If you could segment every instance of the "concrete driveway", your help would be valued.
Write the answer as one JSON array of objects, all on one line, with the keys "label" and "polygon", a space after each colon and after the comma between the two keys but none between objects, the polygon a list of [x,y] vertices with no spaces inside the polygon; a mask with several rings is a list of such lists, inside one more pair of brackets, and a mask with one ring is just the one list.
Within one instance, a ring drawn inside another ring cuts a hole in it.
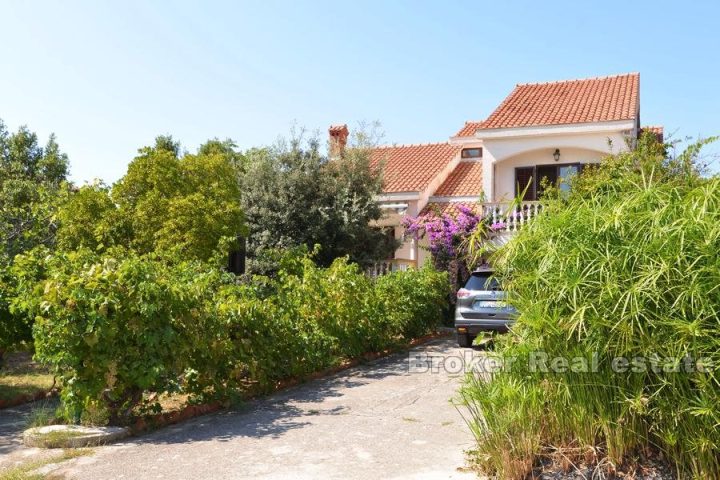
[{"label": "concrete driveway", "polygon": [[[465,471],[464,451],[472,446],[472,437],[459,413],[448,401],[455,394],[461,375],[448,373],[442,369],[436,373],[419,373],[409,369],[408,353],[392,356],[287,390],[248,404],[242,409],[200,417],[118,445],[97,448],[94,455],[73,460],[52,473],[74,479],[312,479],[325,478],[348,479],[446,479],[476,478],[474,474]],[[444,357],[463,355],[450,337],[425,344],[413,350],[414,354]]]}]

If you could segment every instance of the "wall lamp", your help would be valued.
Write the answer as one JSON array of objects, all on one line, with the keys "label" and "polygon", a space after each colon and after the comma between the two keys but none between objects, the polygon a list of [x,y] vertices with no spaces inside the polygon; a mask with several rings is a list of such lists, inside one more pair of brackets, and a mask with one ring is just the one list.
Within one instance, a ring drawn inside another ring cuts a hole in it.
[{"label": "wall lamp", "polygon": [[560,150],[556,148],[553,154],[554,159],[556,162],[559,161],[560,157]]}]

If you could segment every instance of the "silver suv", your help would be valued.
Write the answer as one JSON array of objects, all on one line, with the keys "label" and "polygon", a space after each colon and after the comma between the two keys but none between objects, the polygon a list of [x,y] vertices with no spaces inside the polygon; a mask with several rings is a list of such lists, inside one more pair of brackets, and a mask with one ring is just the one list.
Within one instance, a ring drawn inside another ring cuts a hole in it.
[{"label": "silver suv", "polygon": [[482,331],[507,331],[514,320],[516,310],[505,303],[505,293],[500,291],[498,282],[493,276],[493,270],[488,268],[482,268],[473,272],[464,287],[457,291],[457,300],[455,312],[455,326],[459,347],[471,347],[475,337]]}]

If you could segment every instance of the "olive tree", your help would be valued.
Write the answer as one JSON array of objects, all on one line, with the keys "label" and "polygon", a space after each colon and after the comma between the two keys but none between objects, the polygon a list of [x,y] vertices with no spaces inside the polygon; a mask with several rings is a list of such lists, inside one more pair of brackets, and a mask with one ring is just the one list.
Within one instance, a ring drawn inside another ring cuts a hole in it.
[{"label": "olive tree", "polygon": [[321,265],[329,265],[333,259],[346,255],[354,262],[365,264],[379,258],[386,258],[388,251],[393,248],[381,231],[372,227],[372,223],[381,218],[382,213],[375,198],[381,191],[382,179],[380,173],[370,168],[370,155],[373,143],[364,132],[356,133],[351,144],[342,157],[330,160],[321,150],[321,144],[317,137],[306,138],[303,134],[294,132],[290,139],[282,141],[270,148],[247,151],[246,171],[242,178],[242,203],[249,229],[248,250],[252,268],[257,271],[273,268],[273,264],[263,264],[264,252],[303,245],[312,250],[316,244],[321,247],[316,259]]}]

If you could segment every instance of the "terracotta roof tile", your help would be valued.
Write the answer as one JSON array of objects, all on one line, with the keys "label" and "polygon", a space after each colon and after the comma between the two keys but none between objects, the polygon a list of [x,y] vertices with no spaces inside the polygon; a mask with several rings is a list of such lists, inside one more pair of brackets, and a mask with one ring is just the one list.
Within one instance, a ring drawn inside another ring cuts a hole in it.
[{"label": "terracotta roof tile", "polygon": [[657,137],[658,142],[663,143],[664,141],[664,126],[644,126],[639,129],[638,134],[638,138],[646,131],[653,133]]},{"label": "terracotta roof tile", "polygon": [[483,122],[481,121],[468,121],[455,135],[457,137],[469,137],[474,136],[475,132],[482,126]]},{"label": "terracotta roof tile", "polygon": [[434,193],[437,196],[463,196],[480,195],[482,188],[482,163],[477,161],[460,162],[455,169]]},{"label": "terracotta roof tile", "polygon": [[586,79],[541,83],[519,84],[491,115],[484,122],[468,122],[455,136],[472,136],[479,129],[505,128],[599,122],[635,119],[639,103],[639,73],[630,73],[621,75]]},{"label": "terracotta roof tile", "polygon": [[458,206],[464,206],[468,207],[473,211],[477,213],[482,213],[482,208],[479,203],[471,202],[429,202],[421,212],[421,214],[435,213],[440,215],[444,214],[448,214],[452,216],[456,215],[459,211]]},{"label": "terracotta roof tile", "polygon": [[447,165],[455,157],[459,154],[461,147],[447,143],[433,143],[427,144],[401,145],[374,148],[371,158],[371,167],[378,167],[382,161],[384,165],[383,175],[384,179],[383,193],[406,192],[416,192],[423,191]]},{"label": "terracotta roof tile", "polygon": [[337,133],[335,134],[342,133],[348,133],[348,129],[347,124],[334,124],[330,126],[328,130],[330,134]]}]

